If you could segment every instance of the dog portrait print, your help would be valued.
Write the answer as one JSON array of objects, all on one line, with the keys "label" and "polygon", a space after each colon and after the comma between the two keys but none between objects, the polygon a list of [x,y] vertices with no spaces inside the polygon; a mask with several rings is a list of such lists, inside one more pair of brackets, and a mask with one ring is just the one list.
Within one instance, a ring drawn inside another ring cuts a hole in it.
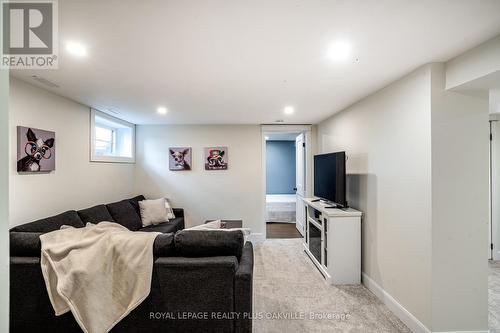
[{"label": "dog portrait print", "polygon": [[205,161],[205,170],[228,170],[228,153],[227,155],[228,147],[209,147],[204,149]]},{"label": "dog portrait print", "polygon": [[55,170],[55,133],[50,131],[40,130],[40,129],[18,126],[17,129],[18,142],[17,161],[17,171],[21,173],[26,172],[30,172],[34,173],[39,172],[49,172]]},{"label": "dog portrait print", "polygon": [[182,147],[178,148],[169,148],[169,170],[174,171],[191,170],[192,164],[192,155],[190,147]]}]

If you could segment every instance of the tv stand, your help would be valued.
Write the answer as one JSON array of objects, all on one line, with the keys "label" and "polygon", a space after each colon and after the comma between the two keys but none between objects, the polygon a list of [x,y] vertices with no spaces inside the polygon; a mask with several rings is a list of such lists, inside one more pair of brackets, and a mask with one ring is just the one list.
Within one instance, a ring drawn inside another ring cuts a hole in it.
[{"label": "tv stand", "polygon": [[306,221],[303,242],[304,250],[325,278],[329,284],[359,284],[361,281],[361,219],[362,213],[351,208],[337,208],[328,203],[321,202],[316,198],[304,198]]}]

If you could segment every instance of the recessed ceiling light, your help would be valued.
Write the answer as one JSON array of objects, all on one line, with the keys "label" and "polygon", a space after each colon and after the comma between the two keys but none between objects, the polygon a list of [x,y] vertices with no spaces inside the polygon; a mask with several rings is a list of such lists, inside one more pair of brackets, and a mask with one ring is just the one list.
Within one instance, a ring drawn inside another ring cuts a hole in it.
[{"label": "recessed ceiling light", "polygon": [[83,57],[87,56],[87,48],[82,44],[81,43],[72,41],[73,42],[70,42],[66,43],[66,48],[67,52],[71,54],[79,57]]},{"label": "recessed ceiling light", "polygon": [[284,108],[284,113],[288,115],[289,115],[293,114],[295,110],[294,109],[292,106],[288,106]]},{"label": "recessed ceiling light", "polygon": [[162,115],[163,115],[167,114],[167,110],[168,111],[166,107],[158,107],[157,110],[158,113]]},{"label": "recessed ceiling light", "polygon": [[328,58],[333,61],[338,62],[344,61],[348,59],[350,57],[351,53],[352,47],[350,43],[346,41],[336,41],[330,45],[328,52]]}]

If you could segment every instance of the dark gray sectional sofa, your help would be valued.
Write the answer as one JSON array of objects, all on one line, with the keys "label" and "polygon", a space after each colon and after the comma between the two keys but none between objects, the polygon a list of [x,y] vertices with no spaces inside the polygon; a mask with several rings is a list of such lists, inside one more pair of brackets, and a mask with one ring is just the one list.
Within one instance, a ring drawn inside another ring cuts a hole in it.
[{"label": "dark gray sectional sofa", "polygon": [[251,243],[243,244],[243,234],[239,231],[204,231],[184,230],[184,213],[182,209],[173,209],[176,219],[156,226],[142,227],[138,202],[145,197],[139,196],[106,205],[101,205],[78,211],[70,211],[51,217],[14,227],[10,232],[10,332],[82,332],[70,312],[56,318],[47,293],[40,266],[40,234],[56,230],[63,224],[82,228],[87,222],[114,221],[133,231],[152,231],[163,232],[155,239],[153,251],[155,256],[151,292],[147,299],[113,328],[111,332],[241,332],[250,333],[252,329],[251,313],[252,309],[253,248]]}]

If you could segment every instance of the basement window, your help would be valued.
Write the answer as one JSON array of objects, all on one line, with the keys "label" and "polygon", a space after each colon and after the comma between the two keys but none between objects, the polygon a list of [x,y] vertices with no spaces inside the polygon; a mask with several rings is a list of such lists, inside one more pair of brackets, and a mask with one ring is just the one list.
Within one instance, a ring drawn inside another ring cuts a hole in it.
[{"label": "basement window", "polygon": [[96,110],[91,109],[91,140],[90,144],[91,148],[91,162],[135,163],[135,125]]}]

